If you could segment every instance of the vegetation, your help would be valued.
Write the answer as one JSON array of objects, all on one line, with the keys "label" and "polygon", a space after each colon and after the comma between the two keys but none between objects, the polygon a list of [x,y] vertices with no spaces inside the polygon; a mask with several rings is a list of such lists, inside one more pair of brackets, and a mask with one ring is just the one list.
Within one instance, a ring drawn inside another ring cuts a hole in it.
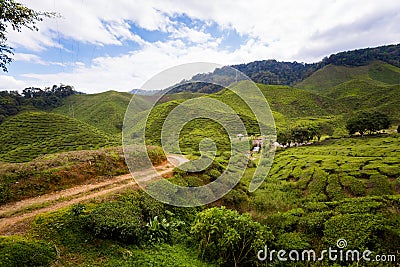
[{"label": "vegetation", "polygon": [[[290,86],[299,85],[299,87],[308,87],[308,82],[302,82],[309,79],[315,80],[323,69],[327,68],[333,70],[333,74],[338,71],[355,69],[350,67],[357,67],[370,65],[377,61],[381,61],[385,63],[385,67],[392,70],[382,76],[382,69],[373,67],[370,71],[368,67],[358,69],[363,70],[369,70],[370,74],[374,79],[379,80],[384,79],[384,82],[390,81],[389,84],[398,84],[398,70],[392,66],[400,67],[400,56],[399,58],[400,44],[361,49],[333,54],[319,62],[309,64],[294,62],[279,62],[275,60],[268,60],[256,61],[246,64],[233,65],[231,67],[240,71],[257,83],[275,85],[285,85]],[[235,82],[238,77],[227,67],[217,68],[212,74],[203,74],[195,75],[190,81],[183,81],[188,84],[184,84],[173,90],[170,93],[187,92],[214,93],[224,89],[219,86],[203,83],[192,83],[192,81],[200,81],[212,82],[213,80],[224,81],[230,81],[228,84]],[[322,90],[328,83],[330,88],[335,85],[332,80],[325,81],[322,79],[318,79]],[[352,75],[344,75],[347,79]],[[319,87],[317,82],[313,87]],[[385,76],[388,73],[389,78]],[[337,78],[342,79],[342,77]]]},{"label": "vegetation", "polygon": [[46,12],[41,12],[35,11],[13,0],[2,0],[0,3],[0,68],[5,72],[7,72],[7,66],[12,60],[13,48],[7,44],[7,25],[10,25],[13,30],[20,32],[22,28],[27,28],[31,30],[38,30],[36,22],[42,21],[44,17],[53,17],[54,14]]},{"label": "vegetation", "polygon": [[293,143],[298,144],[303,144],[311,141],[315,139],[316,137],[319,142],[321,139],[322,135],[332,136],[334,131],[333,126],[327,123],[321,123],[304,125],[299,125],[292,128],[278,131],[277,138],[277,142],[284,146],[289,146]]},{"label": "vegetation", "polygon": [[64,116],[50,113],[40,112],[25,112],[11,118],[2,124],[0,130],[0,161],[7,162],[25,162],[42,155],[65,151],[95,149],[119,144],[115,140],[94,127],[74,119]]},{"label": "vegetation", "polygon": [[[398,79],[400,71],[398,67],[379,61],[375,61],[370,64],[362,66],[352,66],[332,65],[328,65],[314,73],[310,77],[295,85],[299,88],[322,93],[338,85],[354,80],[371,83],[372,85],[382,87],[382,85],[391,85],[400,83]],[[332,89],[330,93],[350,94],[355,92],[347,92],[344,90],[334,90]],[[362,89],[358,86],[355,86],[354,89]]]},{"label": "vegetation", "polygon": [[0,266],[4,267],[15,266],[49,266],[56,258],[56,251],[55,247],[50,245],[45,242],[39,241],[32,239],[28,239],[18,236],[9,236],[7,237],[0,237]]},{"label": "vegetation", "polygon": [[390,126],[390,121],[387,115],[378,112],[362,112],[357,114],[353,117],[348,120],[346,127],[350,134],[354,134],[358,132],[362,136],[367,130],[370,134],[384,129],[388,129]]},{"label": "vegetation", "polygon": [[340,65],[355,66],[361,66],[366,65],[376,60],[383,61],[395,66],[400,67],[400,57],[399,59],[400,44],[395,45],[391,45],[383,46],[372,48],[359,49],[350,51],[342,52],[332,55],[328,58],[323,60],[328,64]]},{"label": "vegetation", "polygon": [[195,239],[199,244],[200,256],[204,259],[211,261],[217,261],[220,265],[235,266],[239,266],[255,264],[257,260],[256,253],[261,247],[272,239],[272,234],[265,226],[253,221],[248,214],[240,214],[236,211],[223,208],[211,208],[201,212],[197,216],[192,226],[191,231]]},{"label": "vegetation", "polygon": [[53,88],[46,88],[43,90],[39,88],[27,88],[23,90],[23,94],[21,95],[16,91],[0,91],[0,124],[7,118],[17,114],[21,111],[28,110],[33,110],[37,109],[42,110],[49,110],[56,107],[61,105],[61,100],[66,97],[77,93],[71,86],[59,85],[61,86],[53,85]]},{"label": "vegetation", "polygon": [[[108,148],[96,150],[88,150],[67,152],[56,154],[52,154],[40,157],[30,162],[24,163],[0,163],[0,205],[6,203],[18,201],[26,198],[39,196],[48,193],[73,187],[74,186],[102,180],[109,179],[115,176],[128,173],[128,171],[122,149],[122,147],[116,148]],[[165,153],[160,153],[161,148],[155,147],[148,147],[149,157],[154,165],[158,165],[166,161]]]},{"label": "vegetation", "polygon": [[44,156],[27,163],[4,163],[0,164],[0,204],[17,201],[25,198],[38,196],[47,193],[68,188],[77,185],[99,180],[102,176],[104,180],[120,174],[128,173],[122,151],[122,149],[109,148],[100,150],[88,151],[74,151]]},{"label": "vegetation", "polygon": [[[75,95],[65,98],[61,106],[52,110],[53,112],[74,118],[80,120],[97,128],[106,133],[119,136],[122,130],[123,122],[126,109],[131,100],[132,95],[128,93],[124,93],[113,91],[104,92],[104,93],[89,95]],[[133,99],[134,103],[131,104],[131,108],[137,113],[149,108],[149,102],[142,96],[135,96]]]},{"label": "vegetation", "polygon": [[[262,266],[284,266],[277,259],[266,262],[257,261],[257,252],[267,245],[269,250],[313,249],[318,253],[329,247],[335,248],[338,238],[347,239],[348,249],[371,250],[374,254],[396,255],[400,243],[399,219],[400,201],[400,136],[394,127],[383,133],[349,137],[346,127],[353,133],[375,132],[390,126],[390,121],[398,123],[399,107],[398,74],[396,46],[342,53],[325,59],[318,65],[269,61],[252,63],[241,66],[265,82],[292,84],[310,76],[299,84],[300,89],[279,85],[258,85],[270,104],[277,125],[278,141],[282,144],[299,144],[291,147],[277,149],[274,162],[265,181],[256,191],[249,193],[248,188],[258,164],[263,164],[255,153],[248,162],[243,178],[230,192],[216,202],[197,208],[177,208],[158,202],[140,190],[130,190],[37,216],[22,236],[0,237],[0,266],[24,265],[53,266]],[[43,97],[43,92],[31,88],[25,90],[23,97],[8,92],[4,95],[7,101],[30,101],[27,105],[21,104],[15,112],[7,105],[8,114],[0,129],[0,160],[27,163],[0,163],[0,205],[81,184],[105,179],[128,172],[121,148],[117,148],[124,112],[131,95],[114,92],[91,95],[73,95],[62,97],[61,104],[55,108],[51,104],[37,105],[29,99]],[[193,173],[176,168],[169,181],[180,186],[195,187],[214,182],[225,170],[227,162],[237,160],[231,157],[229,138],[219,124],[210,119],[195,119],[185,125],[180,133],[180,146],[190,159],[199,159],[199,143],[205,136],[214,139],[218,149],[216,157],[205,170]],[[248,133],[257,136],[260,132],[256,118],[248,106],[232,92],[219,88],[217,93],[210,95],[186,92],[166,95],[151,112],[147,122],[146,137],[149,145],[160,145],[160,136],[163,123],[168,113],[183,101],[194,97],[213,98],[228,104],[242,119]],[[139,96],[134,100],[136,121],[144,121],[150,96]],[[148,151],[153,164],[163,164],[167,157],[159,146],[149,146]],[[196,85],[190,85],[194,92],[213,92],[215,88]],[[338,266],[344,263],[325,260],[319,266]],[[315,266],[314,262],[295,262],[291,266]],[[18,112],[43,108],[54,113],[34,112]],[[224,69],[218,69],[216,73],[221,80],[230,78],[224,76]],[[352,266],[367,264],[361,261],[347,263]],[[187,112],[194,112],[195,107],[188,105]],[[376,59],[394,62],[390,66]],[[131,134],[138,133],[137,126],[133,126]],[[269,68],[260,73],[263,64]],[[240,80],[235,86],[246,86]],[[157,188],[154,181],[148,188]],[[307,144],[311,139],[319,142]]]}]

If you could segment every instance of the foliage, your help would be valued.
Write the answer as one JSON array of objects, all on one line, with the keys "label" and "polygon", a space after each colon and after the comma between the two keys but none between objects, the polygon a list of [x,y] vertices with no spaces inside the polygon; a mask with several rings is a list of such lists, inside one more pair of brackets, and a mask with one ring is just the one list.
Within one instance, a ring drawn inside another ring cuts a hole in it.
[{"label": "foliage", "polygon": [[396,45],[392,45],[382,46],[374,48],[367,48],[354,50],[350,51],[342,52],[332,55],[328,58],[323,60],[328,64],[342,65],[349,66],[359,66],[366,65],[371,62],[375,60],[380,60],[388,63],[395,66],[400,67],[400,57],[399,59],[400,45],[398,44]]},{"label": "foliage", "polygon": [[399,193],[399,186],[396,187],[395,179],[400,176],[400,161],[398,157],[398,148],[400,140],[397,134],[385,136],[373,136],[361,138],[357,137],[325,140],[310,146],[302,146],[285,149],[277,152],[272,166],[267,178],[257,191],[253,193],[250,199],[250,206],[263,217],[278,211],[287,210],[308,201],[333,201],[348,198],[355,198],[364,196],[383,195],[393,195]]},{"label": "foliage", "polygon": [[336,241],[339,239],[346,239],[348,245],[345,249],[354,249],[363,250],[368,249],[376,253],[394,253],[400,242],[400,232],[397,230],[398,216],[396,211],[400,205],[396,200],[398,196],[392,197],[363,197],[356,200],[352,199],[345,199],[341,201],[318,203],[312,202],[304,203],[302,210],[298,208],[282,213],[276,213],[265,220],[266,223],[271,226],[274,235],[277,237],[271,248],[278,249],[306,249],[311,247],[316,251],[324,249],[328,247],[336,247]]},{"label": "foliage", "polygon": [[148,239],[151,244],[162,243],[171,240],[170,235],[170,228],[173,226],[164,218],[160,219],[156,216],[146,224]]},{"label": "foliage", "polygon": [[356,114],[348,120],[346,127],[349,132],[349,134],[353,134],[357,132],[361,135],[368,131],[371,133],[381,130],[390,128],[390,121],[387,115],[383,114],[379,112],[365,112],[365,111]]},{"label": "foliage", "polygon": [[7,162],[25,162],[33,159],[41,155],[67,151],[91,149],[96,149],[118,144],[112,137],[89,125],[74,119],[64,116],[56,114],[41,112],[26,112],[13,117],[2,124],[0,130],[0,161]]},{"label": "foliage", "polygon": [[107,203],[103,203],[97,207],[90,214],[90,228],[96,236],[103,238],[107,238],[119,240],[128,243],[140,244],[144,238],[144,222],[140,207],[131,203],[123,202],[111,202]]},{"label": "foliage", "polygon": [[7,164],[0,164],[0,203],[2,204],[40,195],[54,191],[68,188],[77,185],[111,177],[117,175],[128,173],[128,169],[125,162],[121,148],[108,148],[99,150],[87,151],[76,151],[50,155],[38,158],[30,162],[25,163]]},{"label": "foliage", "polygon": [[18,236],[6,236],[0,237],[0,266],[4,267],[31,266],[49,266],[55,261],[56,257],[56,252],[54,247],[44,242],[35,240],[28,239]]},{"label": "foliage", "polygon": [[256,260],[256,251],[272,238],[270,231],[264,226],[252,220],[248,214],[240,214],[236,211],[223,208],[211,208],[199,213],[192,227],[191,232],[199,244],[200,254],[202,258],[212,261],[217,261],[222,264],[233,266],[248,264]]},{"label": "foliage", "polygon": [[321,122],[319,123],[301,124],[288,129],[282,129],[278,130],[277,137],[277,142],[285,146],[289,146],[293,143],[300,144],[311,141],[316,138],[319,142],[322,136],[323,135],[327,135],[331,136],[334,132],[334,130],[332,126],[326,122]]},{"label": "foliage", "polygon": [[23,90],[23,95],[21,95],[16,91],[0,91],[0,124],[9,117],[17,114],[21,111],[29,109],[36,109],[47,110],[61,105],[62,99],[66,97],[78,93],[74,91],[72,86],[59,85],[61,86],[54,85],[52,88],[46,88],[43,90],[39,88],[27,88]]},{"label": "foliage", "polygon": [[7,72],[6,64],[10,63],[12,61],[11,54],[13,54],[13,48],[7,45],[7,29],[9,25],[15,31],[20,32],[23,27],[27,28],[31,30],[37,30],[39,29],[35,26],[36,22],[42,21],[44,17],[53,17],[54,14],[46,12],[41,12],[35,11],[13,0],[2,0],[0,3],[0,66],[4,72]]},{"label": "foliage", "polygon": [[[301,87],[307,87],[308,82],[301,83],[311,76],[314,79],[313,75],[317,74],[320,70],[327,66],[330,67],[341,66],[364,66],[372,63],[378,60],[385,62],[394,66],[400,67],[400,60],[399,56],[400,44],[371,48],[361,49],[333,54],[319,62],[309,64],[305,63],[291,62],[279,62],[275,60],[266,60],[256,61],[245,64],[233,65],[231,67],[240,71],[257,83],[275,85],[287,85],[292,86],[299,83]],[[236,82],[237,76],[227,67],[222,67],[215,70],[211,73],[195,75],[190,81],[182,81],[186,84],[179,85],[169,93],[186,92],[216,93],[224,88],[210,84],[214,81],[223,81],[227,84]],[[370,74],[375,78],[380,79],[376,72]],[[193,81],[206,81],[206,83],[194,82]],[[321,80],[322,84],[326,83]]]},{"label": "foliage", "polygon": [[118,135],[121,133],[124,120],[125,113],[129,103],[132,100],[130,107],[135,113],[138,113],[149,108],[149,101],[147,101],[145,97],[136,95],[133,97],[128,93],[112,91],[109,91],[97,94],[76,94],[63,99],[62,105],[52,110],[52,112],[75,118],[93,126],[109,134]]}]

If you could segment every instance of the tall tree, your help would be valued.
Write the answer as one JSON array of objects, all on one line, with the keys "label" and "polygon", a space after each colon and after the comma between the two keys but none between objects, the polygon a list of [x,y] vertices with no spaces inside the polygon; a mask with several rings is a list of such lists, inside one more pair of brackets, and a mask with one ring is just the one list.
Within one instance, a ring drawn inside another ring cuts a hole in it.
[{"label": "tall tree", "polygon": [[376,111],[374,112],[368,112],[364,111],[358,113],[347,121],[346,127],[350,134],[355,134],[357,131],[361,136],[368,131],[371,133],[379,131],[380,130],[387,129],[391,126],[390,120],[387,115]]},{"label": "tall tree", "polygon": [[42,21],[44,17],[52,17],[56,15],[53,13],[45,12],[41,12],[35,11],[13,0],[0,0],[0,68],[5,72],[7,72],[7,66],[12,60],[13,50],[14,49],[7,44],[7,31],[11,26],[12,30],[20,32],[22,28],[26,28],[37,31],[38,29],[36,25],[35,25],[38,21]]}]

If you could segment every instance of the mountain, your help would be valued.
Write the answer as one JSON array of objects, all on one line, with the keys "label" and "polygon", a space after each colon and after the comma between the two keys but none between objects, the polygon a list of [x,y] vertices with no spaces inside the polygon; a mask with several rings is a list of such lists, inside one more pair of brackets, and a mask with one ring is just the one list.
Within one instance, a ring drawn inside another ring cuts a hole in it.
[{"label": "mountain", "polygon": [[[232,83],[237,81],[237,77],[234,72],[230,71],[232,67],[242,72],[256,83],[264,84],[281,85],[295,86],[325,67],[328,66],[333,69],[338,66],[342,67],[367,66],[377,61],[381,61],[393,66],[400,67],[400,44],[396,45],[381,46],[374,48],[367,48],[337,53],[329,56],[318,62],[308,64],[295,62],[282,62],[274,60],[266,60],[256,61],[245,64],[240,64],[219,68],[211,73],[200,74],[193,76],[191,80],[182,82],[190,84],[183,84],[171,91],[171,93],[182,92],[190,92],[213,93],[222,90],[222,87],[204,83],[190,83],[201,80],[209,83],[216,80],[228,80]],[[393,79],[397,78],[392,76]]]},{"label": "mountain", "polygon": [[400,100],[400,68],[394,66],[381,61],[375,61],[370,64],[363,66],[341,66],[329,65],[317,71],[308,78],[295,86],[317,94],[323,96],[336,100],[339,105],[346,107],[347,111],[366,110],[368,109],[377,110],[389,115],[393,122],[399,122],[400,110],[399,106]]},{"label": "mountain", "polygon": [[296,85],[298,88],[310,90],[315,92],[322,93],[331,88],[346,82],[353,80],[361,80],[376,84],[378,86],[387,85],[400,84],[400,68],[381,61],[374,61],[369,64],[362,66],[346,66],[328,65],[315,72],[309,77]]},{"label": "mountain", "polygon": [[120,134],[122,127],[125,113],[128,105],[132,98],[134,102],[133,106],[137,109],[137,113],[148,108],[149,108],[149,101],[142,96],[135,96],[133,99],[131,94],[113,91],[108,91],[106,92],[97,94],[79,95],[73,95],[64,99],[62,106],[52,110],[52,112],[69,116],[77,119],[92,125],[108,134]]},{"label": "mountain", "polygon": [[0,131],[0,161],[5,162],[20,162],[29,161],[41,155],[65,151],[70,151],[86,149],[94,149],[117,144],[114,139],[94,127],[75,119],[65,116],[57,114],[42,112],[24,112],[7,120],[1,124]]},{"label": "mountain", "polygon": [[129,93],[137,95],[149,96],[158,94],[163,90],[148,90],[138,89],[134,89],[129,92]]}]

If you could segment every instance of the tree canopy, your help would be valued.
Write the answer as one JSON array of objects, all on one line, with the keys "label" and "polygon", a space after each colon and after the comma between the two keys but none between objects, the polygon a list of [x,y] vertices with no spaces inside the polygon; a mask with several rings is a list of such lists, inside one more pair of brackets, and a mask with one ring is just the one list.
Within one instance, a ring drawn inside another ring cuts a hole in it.
[{"label": "tree canopy", "polygon": [[13,0],[0,0],[0,68],[5,72],[7,72],[7,66],[12,60],[13,50],[14,49],[7,44],[7,31],[10,26],[12,30],[20,32],[23,27],[27,28],[31,30],[38,30],[38,28],[35,24],[39,21],[42,21],[44,17],[50,17],[54,16],[54,13],[44,12],[39,12],[29,8],[20,3],[16,2]]},{"label": "tree canopy", "polygon": [[367,112],[363,111],[363,112],[358,113],[347,121],[346,127],[350,134],[354,134],[358,132],[360,135],[364,135],[367,132],[371,133],[376,132],[380,130],[387,129],[389,128],[391,124],[389,119],[387,115],[379,112]]},{"label": "tree canopy", "polygon": [[30,109],[36,109],[45,110],[57,107],[62,104],[61,100],[66,97],[77,93],[72,86],[66,85],[53,85],[50,89],[50,87],[44,89],[31,87],[23,89],[22,95],[17,92],[19,91],[0,91],[0,124],[7,118],[15,115],[19,113],[20,111]]}]

